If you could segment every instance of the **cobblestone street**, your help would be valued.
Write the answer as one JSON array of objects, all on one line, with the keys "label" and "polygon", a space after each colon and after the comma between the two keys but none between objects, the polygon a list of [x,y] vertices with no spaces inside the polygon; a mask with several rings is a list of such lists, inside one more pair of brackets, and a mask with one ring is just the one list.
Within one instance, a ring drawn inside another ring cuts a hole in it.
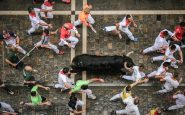
[{"label": "cobblestone street", "polygon": [[[158,53],[151,53],[148,55],[144,55],[140,54],[140,50],[148,47],[152,45],[161,30],[167,29],[173,32],[174,28],[182,21],[185,21],[185,0],[179,0],[178,2],[175,0],[102,0],[71,0],[71,4],[65,4],[60,1],[62,0],[55,0],[56,4],[54,7],[54,19],[50,21],[54,26],[53,31],[60,28],[65,22],[74,22],[72,17],[78,18],[78,13],[82,10],[83,4],[88,3],[93,5],[92,16],[95,21],[94,27],[97,31],[97,34],[93,33],[91,29],[80,26],[77,28],[81,36],[75,50],[64,47],[60,47],[58,46],[59,38],[59,34],[51,37],[51,42],[59,47],[61,49],[65,51],[65,55],[58,55],[51,50],[38,48],[31,53],[31,56],[25,58],[23,61],[39,71],[34,74],[37,80],[41,79],[46,82],[43,85],[50,86],[51,90],[49,92],[41,90],[41,94],[48,98],[53,102],[53,106],[49,107],[23,107],[18,104],[21,100],[30,101],[30,89],[23,86],[23,79],[21,71],[13,69],[3,61],[7,55],[7,50],[4,45],[0,45],[0,78],[15,92],[15,96],[11,96],[1,89],[0,90],[0,101],[4,101],[10,104],[14,108],[20,112],[20,115],[70,115],[67,105],[69,94],[66,92],[59,91],[53,88],[53,84],[57,79],[59,70],[64,67],[69,67],[71,63],[72,55],[76,56],[84,53],[98,55],[123,55],[131,51],[135,52],[130,56],[136,65],[142,64],[143,63],[146,67],[144,71],[147,74],[158,68],[161,63],[159,62],[151,63],[151,57],[161,55]],[[28,36],[26,32],[30,27],[30,23],[26,8],[31,5],[35,7],[40,7],[41,4],[32,4],[32,0],[0,0],[1,7],[0,8],[0,34],[4,28],[15,32],[20,36],[21,40],[20,46],[21,46],[27,51],[31,50],[34,44],[40,41],[41,35]],[[110,115],[111,110],[118,110],[123,108],[124,106],[120,101],[110,102],[109,99],[114,95],[122,91],[123,86],[132,82],[121,79],[119,74],[115,75],[100,75],[101,78],[105,79],[105,83],[103,85],[94,83],[90,85],[90,88],[97,97],[96,100],[85,99],[86,103],[86,112],[82,115]],[[134,88],[133,94],[138,96],[142,99],[138,107],[139,107],[141,115],[146,115],[150,108],[157,106],[164,107],[172,105],[176,103],[170,99],[174,92],[163,95],[154,95],[153,92],[159,90],[162,85],[154,79],[145,84]],[[137,29],[131,26],[130,29],[139,40],[138,42],[129,41],[126,34],[122,33],[123,38],[122,39],[110,33],[105,33],[102,29],[106,26],[110,26],[121,21],[126,14],[127,11],[133,13],[134,22],[138,25]],[[185,61],[183,64],[179,65],[178,71],[183,79],[181,86],[175,90],[184,89],[185,85]],[[94,75],[87,73],[87,75],[83,73],[78,73],[74,78],[75,81],[82,79],[89,79],[95,77]],[[171,112],[163,113],[161,115],[185,115],[185,108]],[[183,57],[185,57],[185,47],[183,50]],[[77,97],[84,99],[79,93]],[[19,53],[18,55],[20,58],[24,56]],[[43,32],[40,28],[38,32]],[[87,39],[87,43],[83,41]]]}]

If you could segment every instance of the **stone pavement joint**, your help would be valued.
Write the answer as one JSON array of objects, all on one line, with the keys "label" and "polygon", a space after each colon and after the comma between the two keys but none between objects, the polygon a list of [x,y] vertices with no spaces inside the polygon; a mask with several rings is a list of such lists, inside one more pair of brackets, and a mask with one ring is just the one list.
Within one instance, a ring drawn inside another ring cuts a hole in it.
[{"label": "stone pavement joint", "polygon": [[[133,14],[140,14],[147,15],[162,14],[185,14],[185,10],[120,10],[104,11],[93,11],[92,9],[91,14],[94,15],[118,15]],[[26,11],[0,11],[0,15],[28,15],[28,12]],[[70,15],[71,13],[71,11],[75,11],[75,14],[78,14],[82,11],[76,11],[73,9],[70,11],[53,11],[53,14],[56,15]]]}]

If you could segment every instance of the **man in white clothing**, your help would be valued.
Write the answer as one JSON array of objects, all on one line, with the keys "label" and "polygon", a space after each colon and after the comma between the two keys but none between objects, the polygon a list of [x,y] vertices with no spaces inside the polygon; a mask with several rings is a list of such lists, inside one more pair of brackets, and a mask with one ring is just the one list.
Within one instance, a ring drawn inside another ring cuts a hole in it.
[{"label": "man in white clothing", "polygon": [[48,24],[42,20],[41,20],[39,16],[40,12],[49,12],[53,10],[47,10],[41,9],[30,7],[28,9],[29,14],[29,18],[31,22],[32,27],[28,30],[28,34],[30,35],[34,32],[41,26],[43,30],[48,28],[52,28],[52,25],[50,24]]},{"label": "man in white clothing", "polygon": [[66,68],[61,69],[58,75],[58,84],[55,84],[55,88],[61,88],[61,91],[63,91],[67,89],[70,89],[74,87],[74,83],[69,77],[71,73],[70,74],[69,68],[65,67]]},{"label": "man in white clothing", "polygon": [[[145,77],[145,73],[143,72],[144,66],[142,63],[140,66],[134,66],[130,69],[128,70],[133,73],[132,74],[131,76],[125,75],[121,76],[121,78],[128,80],[135,81],[140,80]],[[145,79],[144,78],[145,82],[149,81],[146,79]]]},{"label": "man in white clothing", "polygon": [[172,106],[168,107],[170,108],[164,109],[164,111],[167,111],[179,109],[184,107],[185,105],[185,91],[181,92],[182,91],[178,91],[173,95],[173,99],[177,100],[176,101],[176,104]]},{"label": "man in white clothing", "polygon": [[2,35],[0,35],[1,38],[0,39],[4,39],[3,40],[6,44],[7,46],[10,45],[14,46],[18,52],[19,52],[25,55],[27,52],[19,45],[20,43],[20,39],[18,35],[17,35],[13,32],[5,30],[4,29]]},{"label": "man in white clothing", "polygon": [[132,98],[134,97],[129,97],[125,102],[126,106],[125,109],[121,110],[117,110],[115,112],[114,109],[111,113],[111,115],[120,115],[124,114],[131,115],[140,115],[140,113],[137,105],[139,104],[139,98],[138,97]]},{"label": "man in white clothing", "polygon": [[142,51],[142,54],[145,54],[150,52],[157,51],[157,50],[164,51],[162,50],[167,48],[165,47],[169,46],[168,42],[166,40],[168,37],[169,35],[170,37],[174,34],[172,32],[166,29],[165,29],[161,31],[155,40],[155,42],[153,46],[147,48]]},{"label": "man in white clothing", "polygon": [[[175,68],[177,68],[179,67],[175,64],[179,63],[183,63],[183,54],[181,49],[179,45],[175,44],[172,45],[171,45],[166,49],[165,54],[165,55],[153,57],[152,60],[153,61],[166,61],[167,59],[171,61],[171,66]],[[177,59],[172,55],[177,51],[179,52],[179,55],[180,59],[179,60],[175,60]]]},{"label": "man in white clothing", "polygon": [[173,73],[175,74],[169,73],[167,72],[165,76],[159,80],[161,81],[165,81],[165,83],[163,87],[164,89],[157,91],[156,94],[163,94],[169,92],[178,87],[182,80],[182,78],[179,79],[179,81],[177,80],[178,76],[178,73]]},{"label": "man in white clothing", "polygon": [[38,47],[47,48],[53,50],[56,54],[61,55],[65,53],[61,50],[60,52],[59,49],[56,47],[58,46],[56,46],[51,43],[50,44],[50,39],[51,37],[50,36],[57,33],[57,31],[53,32],[49,32],[48,28],[47,30],[46,28],[44,31],[43,29],[43,34],[41,38],[41,41],[40,41],[35,44],[37,48]]},{"label": "man in white clothing", "polygon": [[169,66],[170,66],[170,62],[166,61],[164,62],[163,62],[159,68],[155,71],[154,71],[147,75],[148,78],[155,77],[156,78],[160,78],[164,76],[165,76],[166,72],[167,71]]},{"label": "man in white clothing", "polygon": [[[55,3],[55,1],[53,0],[44,0],[44,2],[41,6],[42,9],[47,10],[53,10],[53,6]],[[41,12],[41,17],[48,18],[49,19],[53,19],[53,15],[52,11],[48,12]]]},{"label": "man in white clothing", "polygon": [[130,30],[129,31],[129,27],[133,22],[134,27],[138,27],[137,26],[134,21],[132,16],[130,15],[126,15],[121,22],[116,24],[116,26],[108,26],[103,29],[104,31],[109,32],[111,31],[115,33],[116,34],[118,34],[120,39],[122,38],[121,33],[120,35],[120,31],[125,32],[123,33],[127,34],[128,38],[131,40],[136,42],[137,40],[138,42],[138,38],[134,37]]}]

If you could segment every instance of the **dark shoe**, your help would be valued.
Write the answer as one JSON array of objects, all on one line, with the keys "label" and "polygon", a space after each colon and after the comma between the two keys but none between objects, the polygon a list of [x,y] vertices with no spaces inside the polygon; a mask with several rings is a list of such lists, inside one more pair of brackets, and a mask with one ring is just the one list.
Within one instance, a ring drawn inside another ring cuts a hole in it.
[{"label": "dark shoe", "polygon": [[111,115],[116,115],[116,111],[114,110],[112,110]]}]

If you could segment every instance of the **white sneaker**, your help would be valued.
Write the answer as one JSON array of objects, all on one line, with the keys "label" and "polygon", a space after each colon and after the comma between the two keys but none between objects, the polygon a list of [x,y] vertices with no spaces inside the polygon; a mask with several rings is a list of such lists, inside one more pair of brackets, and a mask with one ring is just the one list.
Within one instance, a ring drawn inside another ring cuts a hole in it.
[{"label": "white sneaker", "polygon": [[133,38],[135,39],[131,41],[137,42],[138,40],[138,38]]},{"label": "white sneaker", "polygon": [[173,64],[170,66],[176,69],[179,67],[175,64]]},{"label": "white sneaker", "polygon": [[87,97],[94,100],[95,98],[96,100],[96,96],[92,94],[93,95],[90,95]]}]

